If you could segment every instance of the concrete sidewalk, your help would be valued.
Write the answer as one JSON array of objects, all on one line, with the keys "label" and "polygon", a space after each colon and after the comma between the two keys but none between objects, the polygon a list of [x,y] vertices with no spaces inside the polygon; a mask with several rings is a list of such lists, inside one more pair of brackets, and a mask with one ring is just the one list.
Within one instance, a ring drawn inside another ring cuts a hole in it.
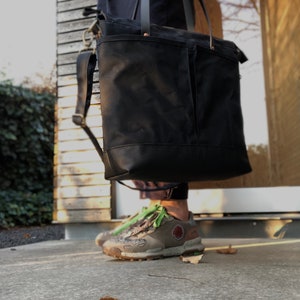
[{"label": "concrete sidewalk", "polygon": [[[200,263],[196,265],[182,262],[178,257],[152,261],[134,262],[118,261],[106,256],[95,246],[93,241],[73,241],[69,240],[51,241],[0,250],[0,300],[38,300],[47,299],[56,300],[60,299],[73,300],[98,300],[107,296],[117,300],[152,299],[233,299],[273,299],[300,299],[300,239],[273,240],[259,239],[207,239],[203,241],[207,248],[204,256]],[[222,246],[226,247],[230,244],[239,250],[236,255],[218,254],[215,249]]]}]

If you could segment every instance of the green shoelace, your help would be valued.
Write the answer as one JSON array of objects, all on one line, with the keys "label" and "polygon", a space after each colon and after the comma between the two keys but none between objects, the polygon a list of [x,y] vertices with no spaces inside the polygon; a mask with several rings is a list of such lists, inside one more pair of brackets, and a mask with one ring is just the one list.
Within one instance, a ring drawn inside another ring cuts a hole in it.
[{"label": "green shoelace", "polygon": [[159,205],[155,205],[147,208],[143,208],[141,212],[141,213],[130,219],[122,225],[120,227],[116,228],[113,234],[115,236],[119,234],[128,228],[135,223],[141,220],[146,218],[149,219],[153,216],[154,213],[159,213],[156,217],[153,222],[153,227],[158,228],[161,224],[161,223],[164,218],[164,217],[168,217],[166,210],[163,206]]}]

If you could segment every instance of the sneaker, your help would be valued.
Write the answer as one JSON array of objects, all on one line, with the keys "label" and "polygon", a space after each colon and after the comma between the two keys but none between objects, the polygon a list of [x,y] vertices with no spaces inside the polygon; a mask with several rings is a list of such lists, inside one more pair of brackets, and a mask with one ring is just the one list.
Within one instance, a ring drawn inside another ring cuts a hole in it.
[{"label": "sneaker", "polygon": [[97,246],[102,247],[102,246],[106,241],[123,233],[127,232],[133,228],[135,226],[137,226],[141,224],[145,218],[152,214],[157,208],[157,206],[152,206],[150,207],[144,207],[140,213],[136,213],[136,214],[124,220],[121,225],[117,227],[113,230],[102,232],[97,235],[95,239],[95,242]]},{"label": "sneaker", "polygon": [[205,250],[198,232],[196,224],[191,213],[188,221],[181,221],[169,215],[164,207],[156,205],[155,210],[138,224],[135,224],[130,230],[108,240],[103,245],[103,253],[118,259],[131,260],[148,260],[174,256],[197,254],[200,254]]}]

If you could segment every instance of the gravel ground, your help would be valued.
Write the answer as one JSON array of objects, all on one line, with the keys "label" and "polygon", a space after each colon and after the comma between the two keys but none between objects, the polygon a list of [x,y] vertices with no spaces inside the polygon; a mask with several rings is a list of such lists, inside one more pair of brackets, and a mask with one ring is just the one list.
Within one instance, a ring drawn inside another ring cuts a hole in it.
[{"label": "gravel ground", "polygon": [[39,242],[51,240],[57,240],[64,239],[64,225],[44,225],[46,226],[22,227],[7,229],[0,229],[0,248],[6,248],[29,244]]}]

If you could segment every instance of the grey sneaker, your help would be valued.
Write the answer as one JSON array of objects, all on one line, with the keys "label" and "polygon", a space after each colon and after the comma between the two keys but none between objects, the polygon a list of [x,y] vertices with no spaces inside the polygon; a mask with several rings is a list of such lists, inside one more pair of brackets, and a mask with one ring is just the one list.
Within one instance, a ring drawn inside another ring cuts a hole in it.
[{"label": "grey sneaker", "polygon": [[163,207],[158,205],[154,207],[157,209],[149,215],[139,224],[134,226],[129,230],[121,234],[106,241],[103,245],[103,252],[107,255],[120,259],[129,260],[139,260],[156,259],[166,257],[183,255],[188,254],[200,254],[205,250],[198,232],[196,224],[191,213],[189,221],[180,221],[167,214],[166,209]]},{"label": "grey sneaker", "polygon": [[151,206],[149,207],[144,207],[140,213],[136,213],[136,214],[124,220],[120,226],[119,226],[113,230],[102,232],[97,235],[95,239],[95,242],[97,246],[102,247],[104,243],[108,240],[121,234],[123,234],[127,232],[133,228],[133,227],[138,226],[144,221],[144,219],[151,215],[156,211],[157,207],[158,206]]}]

